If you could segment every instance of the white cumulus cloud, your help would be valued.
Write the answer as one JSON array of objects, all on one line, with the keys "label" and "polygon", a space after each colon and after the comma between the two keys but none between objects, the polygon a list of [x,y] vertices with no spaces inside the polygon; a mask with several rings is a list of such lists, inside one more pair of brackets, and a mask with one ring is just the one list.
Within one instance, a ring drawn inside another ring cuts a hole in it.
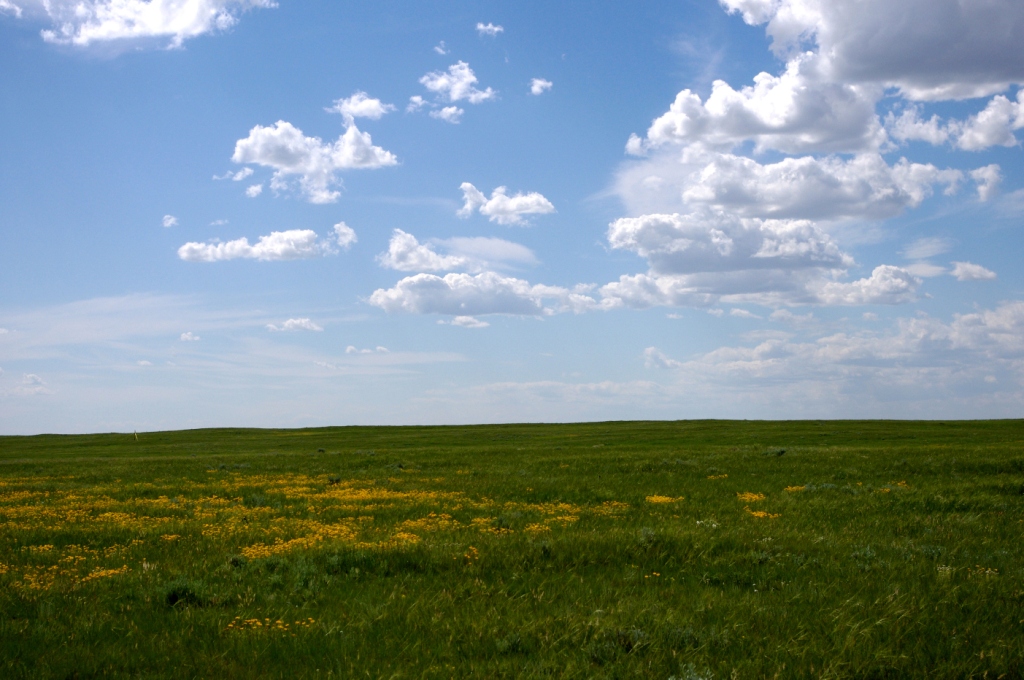
[{"label": "white cumulus cloud", "polygon": [[[476,329],[486,328],[491,325],[487,322],[476,318],[472,316],[456,316],[448,323],[451,325],[465,328]],[[442,320],[437,323],[447,323]]]},{"label": "white cumulus cloud", "polygon": [[834,81],[899,87],[905,97],[920,100],[960,99],[990,95],[1005,89],[1008,84],[1024,82],[1024,53],[1019,46],[1019,37],[1024,31],[1024,4],[1016,0],[987,0],[980,2],[952,0],[718,0],[728,11],[739,13],[749,25],[765,24],[775,53],[786,56],[812,47],[822,60],[821,69]]},{"label": "white cumulus cloud", "polygon": [[938,115],[933,115],[927,120],[921,119],[921,110],[919,106],[909,106],[901,111],[898,117],[892,111],[886,116],[886,129],[891,137],[902,142],[919,140],[938,145],[947,142],[953,132],[948,124],[943,124]]},{"label": "white cumulus cloud", "polygon": [[275,189],[286,189],[288,177],[297,176],[303,192],[311,203],[334,203],[341,194],[332,188],[337,182],[336,173],[341,170],[354,169],[372,169],[396,165],[398,160],[392,153],[373,145],[369,133],[362,132],[353,124],[332,144],[325,144],[319,137],[306,137],[300,129],[285,121],[279,121],[270,127],[254,126],[246,138],[237,141],[232,158],[234,162],[244,164],[252,163],[273,168],[275,172],[271,186]]},{"label": "white cumulus cloud", "polygon": [[437,110],[430,111],[429,115],[434,118],[452,124],[459,124],[464,113],[464,109],[456,106],[448,106]]},{"label": "white cumulus cloud", "polygon": [[437,54],[442,55],[447,55],[450,51],[446,44],[444,40],[441,40],[438,45],[436,45],[433,49]]},{"label": "white cumulus cloud", "polygon": [[870,277],[847,283],[839,282],[828,282],[821,286],[818,292],[818,298],[821,303],[829,305],[838,305],[901,304],[914,301],[917,297],[916,292],[921,280],[905,269],[890,265],[880,265],[874,269]]},{"label": "white cumulus cloud", "polygon": [[856,305],[861,304],[894,304],[912,301],[921,281],[906,269],[886,265],[876,268],[870,278],[849,282],[839,280],[854,263],[820,227],[808,220],[765,220],[708,212],[687,214],[654,214],[616,220],[609,226],[608,241],[611,248],[632,251],[648,260],[649,272],[624,276],[600,288],[602,308],[668,306],[706,307],[721,301],[738,303],[749,302],[773,306],[794,304]]},{"label": "white cumulus cloud", "polygon": [[644,160],[627,163],[616,177],[615,191],[623,200],[629,210],[636,213],[689,211],[692,207],[705,206],[743,216],[828,220],[848,218],[877,219],[898,215],[906,208],[916,207],[932,194],[935,186],[942,186],[945,194],[954,194],[965,176],[960,170],[941,169],[931,164],[914,163],[902,158],[891,166],[877,153],[866,153],[847,158],[836,156],[817,157],[811,156],[789,157],[773,163],[762,163],[752,158],[707,150],[697,145],[690,145],[681,154],[664,152]]},{"label": "white cumulus cloud", "polygon": [[262,261],[294,260],[319,256],[325,252],[325,244],[320,242],[316,232],[306,229],[275,231],[268,235],[261,236],[256,244],[251,245],[246,237],[222,243],[209,243],[189,242],[177,249],[180,259],[191,262],[212,262],[236,259],[254,259]]},{"label": "white cumulus cloud", "polygon": [[408,104],[406,108],[406,112],[413,112],[417,111],[427,105],[426,100],[422,96],[418,95],[411,96]]},{"label": "white cumulus cloud", "polygon": [[285,321],[279,326],[272,324],[267,324],[267,330],[274,332],[299,331],[301,330],[318,332],[323,331],[323,328],[308,318],[292,318]]},{"label": "white cumulus cloud", "polygon": [[344,222],[340,222],[334,225],[333,229],[335,241],[338,246],[345,250],[350,249],[352,245],[358,241],[356,232]]},{"label": "white cumulus cloud", "polygon": [[651,214],[633,218],[622,218],[613,222],[608,229],[608,243],[614,249],[630,250],[647,259],[650,269],[657,274],[684,274],[769,269],[791,270],[806,268],[840,269],[850,266],[853,260],[843,253],[832,239],[812,222],[804,220],[778,220],[742,219],[721,214],[704,212],[689,214]]},{"label": "white cumulus cloud", "polygon": [[490,22],[486,24],[479,22],[476,25],[476,29],[479,34],[493,37],[504,31],[503,26],[494,24]]},{"label": "white cumulus cloud", "polygon": [[961,149],[973,151],[981,150],[994,146],[1010,147],[1020,145],[1013,132],[1024,127],[1024,89],[1018,92],[1016,101],[1012,101],[1002,95],[995,96],[982,111],[968,119],[965,123],[953,126],[959,128],[957,144]]},{"label": "white cumulus cloud", "polygon": [[467,62],[460,61],[449,67],[448,71],[433,71],[420,78],[419,82],[430,91],[447,101],[453,103],[465,100],[472,104],[478,104],[496,97],[497,93],[490,86],[484,90],[480,90],[475,87],[479,81]]},{"label": "white cumulus cloud", "polygon": [[402,279],[393,288],[376,290],[369,298],[370,303],[390,313],[398,312],[460,316],[475,316],[491,314],[528,315],[533,316],[553,313],[557,309],[544,306],[548,300],[556,303],[558,309],[581,309],[585,305],[594,303],[591,299],[563,288],[531,284],[527,281],[490,272],[483,272],[478,274],[451,273],[441,277],[432,274],[422,273]]},{"label": "white cumulus cloud", "polygon": [[166,228],[170,228],[178,225],[179,223],[177,217],[167,214],[162,219],[162,226]]},{"label": "white cumulus cloud", "polygon": [[367,118],[373,120],[378,120],[384,115],[395,110],[395,106],[384,103],[378,99],[369,97],[367,93],[362,91],[358,91],[348,98],[335,100],[334,105],[327,110],[341,114],[347,125],[353,124],[355,118]]},{"label": "white cumulus cloud", "polygon": [[146,38],[170,38],[170,47],[180,47],[186,39],[213,32],[226,30],[237,24],[240,13],[253,8],[268,8],[277,6],[273,0],[46,0],[41,4],[56,28],[42,31],[42,37],[49,42],[85,47],[93,43]]},{"label": "white cumulus cloud", "polygon": [[422,272],[445,271],[459,268],[467,264],[467,259],[459,256],[443,255],[438,254],[430,245],[422,244],[412,235],[400,229],[395,229],[389,242],[389,247],[387,252],[378,255],[377,260],[384,267],[401,271],[415,271]]},{"label": "white cumulus cloud", "polygon": [[201,340],[200,336],[196,335],[191,332],[185,332],[180,335],[180,340],[184,342],[197,342]]},{"label": "white cumulus cloud", "polygon": [[892,137],[900,141],[922,140],[935,145],[951,142],[958,148],[969,151],[980,151],[996,146],[1012,147],[1020,145],[1014,131],[1024,128],[1024,90],[1019,90],[1015,101],[998,94],[990,100],[982,110],[964,120],[951,119],[945,122],[934,113],[927,121],[921,118],[920,106],[906,107],[897,118],[891,111],[886,118],[886,127]]},{"label": "white cumulus cloud", "polygon": [[726,82],[717,79],[706,102],[687,88],[679,93],[667,112],[652,122],[644,141],[633,135],[627,148],[634,155],[668,144],[686,144],[698,142],[727,150],[752,139],[757,151],[772,149],[787,153],[871,151],[877,149],[886,139],[875,112],[875,103],[881,92],[876,88],[830,82],[819,71],[818,58],[808,53],[794,58],[780,77],[761,72],[754,79],[754,85],[735,90]]},{"label": "white cumulus cloud", "polygon": [[988,201],[994,197],[997,193],[1002,180],[1001,167],[995,163],[990,165],[973,170],[969,173],[971,178],[977,184],[978,198],[983,202]]},{"label": "white cumulus cloud", "polygon": [[980,265],[968,262],[953,262],[954,267],[950,274],[955,277],[960,281],[993,280],[997,278],[996,273]]},{"label": "white cumulus cloud", "polygon": [[250,198],[255,198],[262,194],[263,188],[263,184],[254,184],[256,185],[251,185],[245,190],[245,195]]},{"label": "white cumulus cloud", "polygon": [[533,78],[530,83],[530,93],[535,96],[540,95],[553,88],[553,82],[542,78]]},{"label": "white cumulus cloud", "polygon": [[553,204],[540,193],[532,192],[527,194],[519,193],[508,197],[506,187],[497,187],[492,193],[489,199],[472,184],[465,181],[460,187],[463,193],[464,205],[457,213],[461,218],[469,217],[475,211],[500,224],[526,224],[523,215],[538,214],[549,214],[555,212]]}]

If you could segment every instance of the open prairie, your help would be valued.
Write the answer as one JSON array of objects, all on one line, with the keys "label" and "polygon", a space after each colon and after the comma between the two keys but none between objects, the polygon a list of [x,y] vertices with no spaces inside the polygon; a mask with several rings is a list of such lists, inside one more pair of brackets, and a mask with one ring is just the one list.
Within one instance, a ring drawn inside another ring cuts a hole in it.
[{"label": "open prairie", "polygon": [[34,677],[560,677],[737,678],[1022,677],[1024,658],[1024,422],[741,422],[709,421],[441,427],[232,430],[0,438],[0,676]]}]

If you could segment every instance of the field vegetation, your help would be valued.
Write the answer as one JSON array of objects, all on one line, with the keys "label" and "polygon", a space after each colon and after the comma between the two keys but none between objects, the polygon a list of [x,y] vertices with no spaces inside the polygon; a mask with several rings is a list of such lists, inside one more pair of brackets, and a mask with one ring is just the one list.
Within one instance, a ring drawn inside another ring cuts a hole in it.
[{"label": "field vegetation", "polygon": [[0,438],[0,677],[393,678],[510,677],[781,678],[1021,678],[1024,673],[1024,433],[1023,422],[740,422],[710,421],[442,427],[229,430]]}]

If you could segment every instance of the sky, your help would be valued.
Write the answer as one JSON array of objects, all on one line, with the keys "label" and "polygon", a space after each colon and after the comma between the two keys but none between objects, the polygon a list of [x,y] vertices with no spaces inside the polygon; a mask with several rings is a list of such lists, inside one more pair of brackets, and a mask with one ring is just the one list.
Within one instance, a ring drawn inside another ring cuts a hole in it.
[{"label": "sky", "polygon": [[0,0],[0,434],[142,431],[222,426],[282,427],[715,418],[1021,418],[1024,401],[1024,156],[1020,147],[1024,122],[1024,4],[1016,0],[677,0],[673,2],[341,2],[312,0]]}]

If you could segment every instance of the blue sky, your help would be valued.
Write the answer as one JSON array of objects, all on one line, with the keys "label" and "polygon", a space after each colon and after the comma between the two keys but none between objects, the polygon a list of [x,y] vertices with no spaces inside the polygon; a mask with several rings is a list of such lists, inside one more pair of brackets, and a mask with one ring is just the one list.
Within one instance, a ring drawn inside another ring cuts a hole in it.
[{"label": "blue sky", "polygon": [[1024,126],[1024,6],[1013,0],[739,0],[633,3],[351,3],[253,0],[0,0],[0,434],[219,427],[699,418],[1019,417],[1024,377],[1024,282],[1019,268],[1024,182],[1020,131]]}]

